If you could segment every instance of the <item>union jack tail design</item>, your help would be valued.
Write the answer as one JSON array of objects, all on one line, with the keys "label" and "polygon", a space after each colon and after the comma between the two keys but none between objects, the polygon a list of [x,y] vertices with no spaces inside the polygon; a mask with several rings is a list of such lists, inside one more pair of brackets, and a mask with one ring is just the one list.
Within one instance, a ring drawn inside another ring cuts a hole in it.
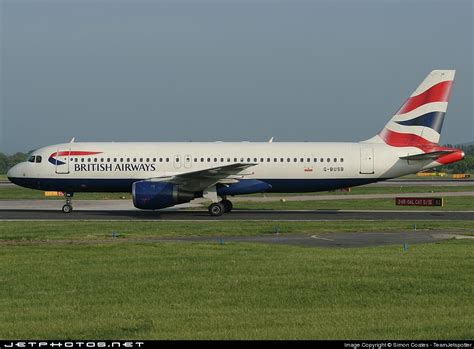
[{"label": "union jack tail design", "polygon": [[406,101],[378,135],[386,144],[396,147],[416,147],[427,152],[427,147],[431,147],[438,144],[446,112],[455,74],[455,70],[434,70],[424,80]]}]

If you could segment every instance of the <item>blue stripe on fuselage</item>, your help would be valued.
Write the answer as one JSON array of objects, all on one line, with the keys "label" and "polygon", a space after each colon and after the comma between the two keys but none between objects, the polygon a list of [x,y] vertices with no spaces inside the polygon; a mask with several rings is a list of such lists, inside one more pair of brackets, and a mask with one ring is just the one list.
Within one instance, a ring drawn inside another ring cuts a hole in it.
[{"label": "blue stripe on fuselage", "polygon": [[[140,179],[73,179],[29,178],[9,178],[11,182],[20,186],[45,191],[82,192],[131,192],[132,184]],[[294,193],[299,192],[310,192],[325,191],[362,185],[385,180],[388,178],[365,178],[350,179],[260,179],[260,181],[268,183],[272,187],[268,192]]]}]

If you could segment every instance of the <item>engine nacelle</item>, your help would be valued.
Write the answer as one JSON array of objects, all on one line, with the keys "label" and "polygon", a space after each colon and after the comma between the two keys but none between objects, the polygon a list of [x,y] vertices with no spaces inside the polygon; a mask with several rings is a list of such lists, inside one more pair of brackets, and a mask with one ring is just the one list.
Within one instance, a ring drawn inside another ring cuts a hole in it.
[{"label": "engine nacelle", "polygon": [[191,201],[196,197],[194,193],[181,190],[179,190],[179,186],[171,183],[165,182],[140,181],[133,183],[132,188],[133,203],[136,208],[143,209],[147,209],[151,210],[164,208]]}]

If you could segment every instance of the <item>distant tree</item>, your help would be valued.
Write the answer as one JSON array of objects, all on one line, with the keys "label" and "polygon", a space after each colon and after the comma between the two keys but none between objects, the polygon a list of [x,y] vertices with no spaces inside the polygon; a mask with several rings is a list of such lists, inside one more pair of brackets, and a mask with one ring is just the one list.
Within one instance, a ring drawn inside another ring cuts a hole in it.
[{"label": "distant tree", "polygon": [[465,153],[465,157],[463,160],[456,163],[434,169],[441,172],[456,173],[474,173],[474,145],[447,145],[445,146],[457,148],[463,150]]},{"label": "distant tree", "polygon": [[19,152],[10,156],[0,153],[0,174],[6,174],[9,168],[10,168],[17,164],[26,160],[28,155],[28,154],[20,152]]},{"label": "distant tree", "polygon": [[5,154],[1,153],[0,154],[0,174],[4,174],[8,170],[9,164],[8,166],[9,161],[8,157]]}]

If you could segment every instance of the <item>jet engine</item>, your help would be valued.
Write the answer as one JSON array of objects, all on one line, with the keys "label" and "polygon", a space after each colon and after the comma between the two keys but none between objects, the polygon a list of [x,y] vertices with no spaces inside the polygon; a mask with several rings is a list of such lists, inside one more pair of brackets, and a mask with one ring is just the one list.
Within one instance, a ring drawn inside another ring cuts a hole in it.
[{"label": "jet engine", "polygon": [[178,185],[166,182],[140,181],[133,183],[132,188],[133,203],[136,208],[153,210],[156,209],[160,209],[191,201],[196,197],[195,193],[186,191],[180,190]]}]

